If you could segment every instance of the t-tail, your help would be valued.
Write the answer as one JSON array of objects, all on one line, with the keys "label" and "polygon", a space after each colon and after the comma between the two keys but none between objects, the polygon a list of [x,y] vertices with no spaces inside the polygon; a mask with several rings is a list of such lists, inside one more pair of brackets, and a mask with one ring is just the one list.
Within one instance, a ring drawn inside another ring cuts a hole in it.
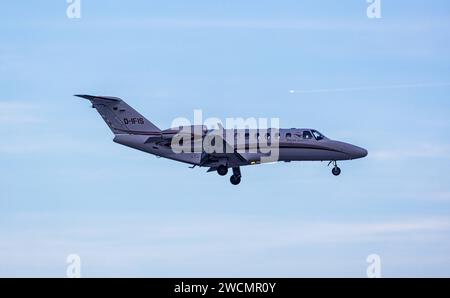
[{"label": "t-tail", "polygon": [[93,108],[95,108],[102,117],[108,126],[115,135],[122,134],[151,134],[160,133],[161,130],[121,99],[116,97],[97,96],[87,95],[74,95],[91,101]]}]

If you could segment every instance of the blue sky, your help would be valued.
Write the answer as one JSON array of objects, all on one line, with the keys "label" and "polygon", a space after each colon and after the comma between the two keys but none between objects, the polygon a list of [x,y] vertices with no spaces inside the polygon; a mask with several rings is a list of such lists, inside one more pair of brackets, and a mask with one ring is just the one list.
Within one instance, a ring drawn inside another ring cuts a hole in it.
[{"label": "blue sky", "polygon": [[[383,276],[450,276],[450,184],[450,115],[450,5],[449,1],[382,0],[382,20],[367,19],[365,0],[337,1],[115,1],[82,1],[82,19],[66,18],[66,0],[50,1],[14,1],[1,4],[0,46],[0,276],[66,276],[66,256],[73,253],[81,255],[83,276],[213,277],[217,276],[238,277],[366,276],[366,256],[375,253],[381,256]],[[205,117],[278,117],[282,127],[315,127],[329,137],[356,144],[370,150],[367,159],[340,163],[344,174],[336,179],[324,163],[292,163],[243,168],[243,183],[235,188],[225,178],[113,144],[111,132],[87,102],[71,96],[78,93],[120,96],[160,127],[167,128],[175,117],[193,118],[193,109],[202,109]],[[289,90],[320,90],[291,94]]]}]

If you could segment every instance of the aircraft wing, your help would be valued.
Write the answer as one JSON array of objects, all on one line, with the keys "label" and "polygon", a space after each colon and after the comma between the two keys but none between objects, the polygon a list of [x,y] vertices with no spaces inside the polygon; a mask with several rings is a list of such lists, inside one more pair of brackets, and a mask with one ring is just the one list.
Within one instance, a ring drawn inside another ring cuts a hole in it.
[{"label": "aircraft wing", "polygon": [[[224,161],[231,167],[233,167],[248,164],[248,161],[231,146],[223,137],[219,135],[214,135],[217,137],[216,141],[222,140],[223,146],[223,153],[209,153],[203,152],[200,164],[200,166],[208,165],[210,163],[214,163]],[[171,144],[173,135],[165,135],[164,134],[157,136],[152,136],[148,137],[145,143],[152,143],[156,145],[169,147]]]},{"label": "aircraft wing", "polygon": [[226,160],[228,165],[231,167],[239,166],[245,164],[249,163],[248,162],[243,156],[220,135],[215,135],[216,137],[221,139],[223,143],[223,153],[204,153],[204,157],[202,159],[202,165],[207,163],[211,161],[224,160]]}]

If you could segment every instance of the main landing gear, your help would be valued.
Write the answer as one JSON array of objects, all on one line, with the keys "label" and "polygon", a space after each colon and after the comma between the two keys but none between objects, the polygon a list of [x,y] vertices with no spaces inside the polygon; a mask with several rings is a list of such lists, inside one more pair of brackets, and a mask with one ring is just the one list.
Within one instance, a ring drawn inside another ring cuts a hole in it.
[{"label": "main landing gear", "polygon": [[[236,167],[231,170],[233,170],[233,174],[230,178],[230,180],[231,184],[236,185],[240,184],[242,175],[239,167]],[[217,169],[217,173],[221,176],[226,176],[228,173],[228,167],[224,165],[220,165]]]},{"label": "main landing gear", "polygon": [[218,174],[221,176],[226,176],[228,173],[228,167],[224,165],[220,165],[217,169]]},{"label": "main landing gear", "polygon": [[238,166],[237,168],[233,168],[233,174],[230,178],[230,180],[231,184],[236,185],[240,184],[241,180],[241,174],[240,169]]},{"label": "main landing gear", "polygon": [[330,161],[329,165],[331,164],[335,165],[334,166],[332,170],[332,174],[335,176],[339,176],[341,173],[341,169],[337,166],[337,162],[335,161]]}]

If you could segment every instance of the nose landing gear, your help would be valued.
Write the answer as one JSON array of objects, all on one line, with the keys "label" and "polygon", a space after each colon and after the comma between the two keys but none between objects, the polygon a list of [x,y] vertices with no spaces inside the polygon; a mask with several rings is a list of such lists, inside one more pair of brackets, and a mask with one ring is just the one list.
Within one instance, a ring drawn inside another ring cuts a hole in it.
[{"label": "nose landing gear", "polygon": [[332,170],[332,174],[335,176],[339,176],[341,173],[341,169],[337,166],[337,162],[335,161],[330,161],[329,165],[331,164],[335,165],[334,166]]},{"label": "nose landing gear", "polygon": [[332,170],[332,174],[335,176],[339,176],[341,173],[341,169],[339,167],[335,166]]}]

